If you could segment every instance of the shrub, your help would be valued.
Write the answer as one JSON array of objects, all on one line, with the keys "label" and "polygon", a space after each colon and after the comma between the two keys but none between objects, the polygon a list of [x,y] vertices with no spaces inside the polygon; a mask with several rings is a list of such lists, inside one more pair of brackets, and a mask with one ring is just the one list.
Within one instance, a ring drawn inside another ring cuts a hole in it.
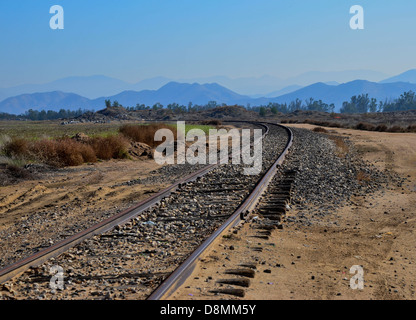
[{"label": "shrub", "polygon": [[3,150],[5,154],[10,157],[25,159],[41,162],[57,167],[72,166],[77,166],[89,162],[96,162],[98,158],[103,160],[116,159],[123,159],[128,157],[128,151],[129,143],[128,139],[121,135],[104,137],[96,137],[83,141],[79,141],[66,137],[55,139],[45,139],[31,142],[20,138],[15,138],[5,144]]},{"label": "shrub", "polygon": [[375,131],[382,132],[386,132],[387,130],[388,129],[386,125],[382,124],[380,125],[379,125],[373,130]]},{"label": "shrub", "polygon": [[7,169],[10,175],[15,178],[20,179],[27,179],[32,178],[31,174],[26,170],[18,166],[9,164],[8,166],[7,164]]},{"label": "shrub", "polygon": [[416,132],[416,125],[409,125],[407,128],[407,132]]},{"label": "shrub", "polygon": [[63,138],[55,140],[48,140],[46,139],[34,142],[30,149],[33,156],[36,159],[51,165],[59,167],[68,166],[77,166],[87,162],[95,162],[97,158],[93,149],[91,146],[73,140],[69,138]]},{"label": "shrub", "polygon": [[331,123],[326,121],[320,121],[318,122],[319,121],[315,122],[315,124],[320,126],[329,127],[331,126]]},{"label": "shrub", "polygon": [[27,140],[21,138],[17,138],[15,137],[10,141],[5,143],[4,148],[3,146],[3,151],[6,156],[11,157],[22,158],[27,156],[29,152],[29,144]]},{"label": "shrub", "polygon": [[375,126],[369,123],[365,123],[361,122],[360,123],[356,125],[355,129],[360,130],[370,131],[374,131],[375,127]]},{"label": "shrub", "polygon": [[330,127],[339,128],[343,128],[346,126],[344,126],[340,123],[335,122],[331,122],[327,125]]},{"label": "shrub", "polygon": [[324,128],[320,127],[316,127],[312,130],[315,132],[324,133],[329,133],[327,132],[329,131]]},{"label": "shrub", "polygon": [[0,135],[0,151],[3,150],[4,145],[12,140],[11,139],[8,135]]},{"label": "shrub", "polygon": [[104,160],[108,160],[113,158],[116,159],[123,159],[128,157],[128,148],[129,144],[128,140],[124,137],[120,135],[115,136],[101,137],[96,137],[91,139],[88,143],[90,147],[92,147],[97,158]]},{"label": "shrub", "polygon": [[337,156],[342,158],[346,156],[347,153],[348,155],[349,149],[349,148],[345,141],[340,137],[331,136],[330,139],[333,140],[336,146],[337,150]]},{"label": "shrub", "polygon": [[154,138],[156,132],[160,129],[164,129],[164,128],[172,130],[172,131],[176,140],[176,128],[165,124],[155,123],[157,124],[141,125],[124,125],[120,127],[119,132],[128,138],[136,142],[144,143],[148,145],[153,148],[159,145],[162,142],[155,141]]},{"label": "shrub", "polygon": [[361,170],[356,174],[356,178],[359,183],[362,184],[365,182],[367,182],[371,181],[371,179],[368,174]]},{"label": "shrub", "polygon": [[397,126],[393,126],[387,129],[388,132],[397,133],[404,132],[404,129],[402,127],[395,125]]}]

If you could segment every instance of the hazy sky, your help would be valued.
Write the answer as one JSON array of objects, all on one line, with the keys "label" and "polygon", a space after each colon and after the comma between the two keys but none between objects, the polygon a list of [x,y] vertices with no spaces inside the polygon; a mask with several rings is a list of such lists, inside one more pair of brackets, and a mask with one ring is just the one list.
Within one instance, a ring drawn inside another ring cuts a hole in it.
[{"label": "hazy sky", "polygon": [[[237,77],[270,75],[286,78],[310,71],[336,71],[356,69],[368,69],[394,75],[416,67],[416,0],[408,0],[197,0],[129,0],[109,1],[87,0],[0,0],[0,88],[26,83],[42,83],[69,76],[102,74],[131,82],[157,76],[176,78],[204,77],[218,75]],[[365,30],[350,30],[350,6],[360,4],[365,11]],[[57,4],[64,8],[64,30],[53,30],[49,28],[50,7]]]}]

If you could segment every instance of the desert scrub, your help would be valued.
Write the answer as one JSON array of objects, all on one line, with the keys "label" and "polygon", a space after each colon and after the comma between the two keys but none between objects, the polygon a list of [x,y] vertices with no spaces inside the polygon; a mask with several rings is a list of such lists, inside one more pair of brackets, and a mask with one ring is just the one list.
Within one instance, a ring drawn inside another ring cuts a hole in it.
[{"label": "desert scrub", "polygon": [[[127,124],[120,127],[119,132],[128,138],[136,142],[144,143],[148,145],[153,148],[157,147],[161,142],[154,140],[155,134],[158,130],[162,129],[166,129],[171,130],[174,136],[174,139],[177,139],[177,124],[153,123],[151,124],[141,124],[139,125]],[[212,125],[204,124],[185,124],[185,134],[187,134],[190,130],[195,129],[199,129],[203,131],[206,135],[209,135],[209,130],[216,128]],[[212,122],[218,124],[221,122]]]},{"label": "desert scrub", "polygon": [[370,176],[365,172],[363,170],[359,170],[356,175],[356,178],[359,183],[362,184],[370,182],[371,180]]},{"label": "desert scrub", "polygon": [[61,125],[60,119],[55,121],[0,121],[0,135],[7,135],[11,137],[18,137],[30,140],[40,140],[45,138],[49,138],[53,139],[65,136],[71,137],[77,133],[82,132],[89,136],[105,136],[117,134],[120,124],[118,123],[83,123],[67,125]]},{"label": "desert scrub", "polygon": [[129,142],[124,136],[120,135],[110,135],[105,137],[99,137],[101,136],[91,138],[87,143],[93,150],[97,158],[104,160],[117,159],[124,159],[128,158],[128,152]]},{"label": "desert scrub", "polygon": [[152,123],[154,124],[142,125],[137,125],[127,124],[120,127],[119,132],[127,138],[135,142],[145,143],[146,144],[153,148],[158,146],[162,142],[154,140],[155,134],[158,130],[163,129],[167,129],[171,130],[174,134],[176,140],[176,127],[172,125],[169,125],[161,123]]},{"label": "desert scrub", "polygon": [[11,138],[7,135],[3,135],[5,134],[1,135],[0,136],[0,153],[2,149],[3,150],[4,145],[9,142],[10,142]]},{"label": "desert scrub", "polygon": [[31,144],[29,157],[31,157],[38,161],[58,167],[73,166],[77,166],[87,162],[94,162],[98,160],[93,149],[91,146],[73,140],[69,138],[62,138],[60,139],[51,140],[45,139],[36,141]]},{"label": "desert scrub", "polygon": [[327,132],[329,131],[324,128],[320,127],[316,127],[312,130],[315,132],[322,133],[329,133]]},{"label": "desert scrub", "polygon": [[2,150],[2,151],[7,157],[14,158],[23,158],[27,156],[29,152],[29,143],[26,139],[15,137],[13,137],[3,145]]},{"label": "desert scrub", "polygon": [[369,123],[361,122],[360,123],[356,125],[355,129],[359,130],[368,131],[373,131],[377,128],[375,126]]},{"label": "desert scrub", "polygon": [[336,149],[336,155],[341,158],[345,158],[346,156],[349,152],[349,148],[346,142],[341,137],[335,136],[330,136],[330,139],[335,143]]},{"label": "desert scrub", "polygon": [[111,135],[104,137],[94,137],[82,142],[68,137],[50,139],[30,140],[14,137],[10,141],[5,143],[3,147],[3,154],[10,159],[22,159],[29,161],[44,163],[57,167],[76,166],[86,163],[92,163],[98,160],[123,159],[128,158],[128,153],[129,141],[121,135]]}]

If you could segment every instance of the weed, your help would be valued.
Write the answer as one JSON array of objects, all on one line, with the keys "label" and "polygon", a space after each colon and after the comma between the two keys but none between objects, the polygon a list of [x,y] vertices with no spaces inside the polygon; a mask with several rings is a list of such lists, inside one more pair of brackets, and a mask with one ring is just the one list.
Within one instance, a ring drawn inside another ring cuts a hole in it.
[{"label": "weed", "polygon": [[315,132],[322,133],[329,133],[327,132],[329,131],[324,128],[320,127],[316,127],[312,130]]},{"label": "weed", "polygon": [[59,167],[70,166],[77,166],[87,162],[95,162],[97,159],[94,151],[91,146],[73,140],[69,138],[59,138],[61,139],[51,140],[45,139],[33,142],[32,146],[30,148],[30,152],[33,158],[48,164]]},{"label": "weed", "polygon": [[116,159],[123,159],[128,158],[128,150],[129,142],[124,136],[120,135],[112,135],[105,137],[95,137],[89,140],[88,144],[93,150],[96,157],[103,160]]},{"label": "weed", "polygon": [[349,148],[345,141],[340,137],[334,136],[330,136],[330,139],[333,140],[336,146],[337,150],[337,156],[341,158],[343,158],[348,154],[349,150]]},{"label": "weed", "polygon": [[32,175],[26,170],[25,169],[15,165],[9,165],[8,164],[7,169],[9,173],[13,178],[22,179],[27,179],[32,178]]},{"label": "weed", "polygon": [[369,123],[360,122],[360,123],[356,125],[355,129],[360,130],[370,131],[374,131],[375,130],[375,126]]},{"label": "weed", "polygon": [[27,140],[21,138],[15,137],[9,141],[4,144],[3,149],[4,154],[9,157],[13,157],[18,158],[28,154],[29,148],[29,144]]},{"label": "weed", "polygon": [[134,125],[128,124],[120,127],[119,132],[126,137],[136,142],[140,142],[148,145],[153,148],[159,145],[161,143],[154,140],[155,134],[159,129],[167,129],[171,130],[174,134],[176,140],[176,130],[175,126],[168,125],[159,123],[154,124],[144,125]]},{"label": "weed", "polygon": [[365,182],[367,182],[371,181],[371,179],[368,175],[368,174],[361,170],[356,174],[356,178],[359,183],[362,184]]},{"label": "weed", "polygon": [[386,125],[382,124],[377,126],[376,126],[374,130],[375,131],[382,132],[386,132],[388,128],[387,127]]}]

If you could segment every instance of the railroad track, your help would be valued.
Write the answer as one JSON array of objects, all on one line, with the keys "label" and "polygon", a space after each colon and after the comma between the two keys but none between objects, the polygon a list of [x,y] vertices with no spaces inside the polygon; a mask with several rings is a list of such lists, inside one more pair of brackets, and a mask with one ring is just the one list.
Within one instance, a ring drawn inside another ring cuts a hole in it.
[{"label": "railroad track", "polygon": [[[237,225],[246,212],[253,209],[277,171],[277,165],[282,162],[292,140],[292,135],[290,129],[274,124],[256,124],[264,127],[263,146],[263,168],[261,177],[242,175],[243,165],[209,165],[177,182],[168,188],[130,208],[90,228],[18,262],[0,270],[0,283],[13,283],[14,297],[20,299],[32,298],[37,299],[50,298],[75,299],[96,298],[162,299],[168,297],[189,275],[202,253],[209,248],[213,241],[224,232]],[[60,265],[64,271],[65,289],[51,292],[49,284],[51,278],[50,269],[52,265]],[[276,193],[279,197],[274,200],[280,207],[282,194]],[[274,220],[275,227],[280,224]],[[266,206],[262,210],[269,210]]]}]

